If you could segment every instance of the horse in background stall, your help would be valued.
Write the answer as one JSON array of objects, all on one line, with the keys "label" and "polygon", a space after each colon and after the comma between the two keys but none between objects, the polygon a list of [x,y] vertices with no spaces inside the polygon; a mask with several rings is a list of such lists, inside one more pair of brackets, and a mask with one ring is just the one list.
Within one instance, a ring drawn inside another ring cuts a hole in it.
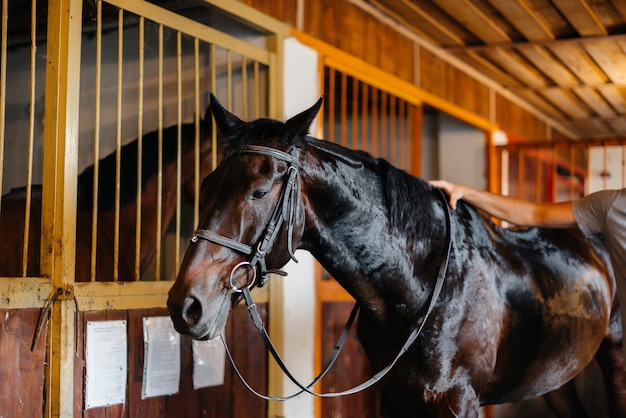
[{"label": "horse in background stall", "polygon": [[[284,266],[297,247],[309,251],[361,305],[357,333],[374,370],[386,369],[418,331],[416,338],[380,383],[392,417],[479,417],[479,406],[520,401],[551,393],[553,399],[572,400],[573,380],[595,356],[602,369],[611,417],[626,417],[626,382],[621,351],[622,331],[614,280],[605,247],[597,237],[584,237],[578,229],[503,229],[463,200],[453,212],[439,190],[377,158],[305,135],[322,102],[283,123],[266,118],[245,123],[222,107],[212,95],[211,104],[225,156],[218,167],[203,181],[201,193],[202,215],[167,301],[176,330],[199,340],[211,339],[222,334],[230,309],[248,289],[262,284],[268,271]],[[550,403],[560,417],[587,417],[580,404]]]},{"label": "horse in background stall", "polygon": [[[161,204],[161,229],[158,233],[164,236],[176,209],[177,187],[178,125],[174,125],[162,130],[162,197],[159,203],[157,190],[158,166],[158,131],[147,133],[142,137],[141,174],[141,220],[140,271],[144,272],[154,258],[156,250],[158,205]],[[120,280],[131,280],[135,278],[138,140],[136,139],[120,148],[119,242],[118,276]],[[97,229],[96,266],[95,279],[99,281],[112,281],[114,271],[114,245],[116,186],[115,176],[117,155],[113,152],[99,161],[98,180]],[[17,188],[3,196],[0,208],[0,235],[3,247],[0,251],[0,277],[17,277],[22,275],[26,194],[25,188]],[[85,168],[78,178],[77,194],[76,245],[76,281],[91,281],[91,268],[94,165]],[[195,123],[181,124],[181,175],[180,179],[182,203],[193,203],[195,184]],[[31,218],[27,266],[27,276],[36,278],[40,275],[41,205],[41,186],[32,186]],[[209,107],[200,123],[199,143],[200,179],[204,178],[211,170],[212,138],[212,121]]]}]

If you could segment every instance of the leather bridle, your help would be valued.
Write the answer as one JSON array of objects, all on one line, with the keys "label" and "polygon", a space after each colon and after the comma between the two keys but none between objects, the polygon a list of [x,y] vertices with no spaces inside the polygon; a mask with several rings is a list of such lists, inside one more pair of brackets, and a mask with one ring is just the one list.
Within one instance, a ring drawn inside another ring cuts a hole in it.
[{"label": "leather bridle", "polygon": [[[288,251],[291,258],[297,262],[293,248],[293,231],[299,207],[300,184],[298,180],[298,174],[297,159],[290,154],[268,147],[249,145],[242,150],[240,154],[250,154],[266,156],[285,161],[288,165],[287,178],[283,185],[280,197],[269,221],[265,229],[265,233],[254,247],[204,229],[195,229],[190,242],[196,242],[201,239],[218,244],[251,257],[248,261],[241,262],[234,267],[230,274],[229,284],[231,291],[242,292],[245,288],[250,289],[255,286],[262,287],[267,283],[270,273],[282,273],[277,270],[268,270],[266,264],[265,257],[272,247],[283,224],[287,221],[288,235]],[[253,277],[245,286],[237,287],[233,282],[233,277],[236,270],[243,267],[250,268],[253,272]],[[257,283],[257,265],[260,279]]]},{"label": "leather bridle", "polygon": [[[375,384],[383,378],[409,349],[421,332],[435,305],[444,283],[452,245],[452,227],[447,200],[444,194],[440,191],[444,206],[447,234],[447,246],[445,258],[440,267],[430,302],[420,326],[414,328],[396,356],[388,365],[365,382],[351,389],[340,392],[328,393],[318,393],[310,390],[328,371],[338,356],[346,340],[359,308],[358,301],[354,306],[347,323],[323,371],[309,384],[305,386],[296,379],[287,368],[270,339],[263,322],[250,293],[251,287],[265,285],[271,273],[286,274],[277,270],[267,269],[265,257],[271,249],[284,222],[287,222],[288,234],[288,251],[291,258],[296,261],[293,249],[293,232],[295,220],[298,214],[300,187],[298,179],[297,159],[288,153],[264,146],[248,145],[240,153],[266,156],[287,162],[288,166],[287,180],[283,184],[280,198],[265,229],[265,234],[254,247],[203,229],[198,229],[192,234],[191,242],[196,242],[201,239],[224,246],[240,253],[250,256],[249,261],[240,262],[231,270],[229,284],[231,291],[242,293],[249,312],[256,327],[270,352],[287,377],[300,389],[297,393],[284,397],[274,397],[261,394],[251,387],[239,371],[223,336],[219,335],[224,345],[226,352],[235,371],[242,382],[252,393],[266,400],[285,401],[305,392],[318,397],[337,397],[357,393]],[[253,277],[245,286],[237,287],[233,282],[233,277],[236,270],[243,267],[247,267],[253,270]],[[257,268],[259,268],[261,280],[257,283]]]}]

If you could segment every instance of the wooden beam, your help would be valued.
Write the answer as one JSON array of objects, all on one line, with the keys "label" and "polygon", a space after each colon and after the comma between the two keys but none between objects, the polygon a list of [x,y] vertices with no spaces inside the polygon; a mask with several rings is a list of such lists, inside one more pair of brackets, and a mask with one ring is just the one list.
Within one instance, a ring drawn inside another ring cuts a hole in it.
[{"label": "wooden beam", "polygon": [[560,46],[566,44],[582,44],[582,45],[604,41],[611,40],[615,41],[626,40],[626,34],[606,34],[608,35],[591,36],[571,38],[551,39],[516,42],[506,42],[486,43],[478,45],[450,46],[441,46],[442,49],[449,52],[457,52],[478,51],[489,50],[494,48],[509,49],[515,49],[526,46],[532,46],[536,45],[543,46]]}]

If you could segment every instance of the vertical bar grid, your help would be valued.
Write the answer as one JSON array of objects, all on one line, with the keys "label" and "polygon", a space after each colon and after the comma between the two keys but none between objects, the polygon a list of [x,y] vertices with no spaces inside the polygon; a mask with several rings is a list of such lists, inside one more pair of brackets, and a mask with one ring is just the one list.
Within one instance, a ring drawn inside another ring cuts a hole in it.
[{"label": "vertical bar grid", "polygon": [[[178,269],[182,250],[180,242],[162,239],[171,224],[173,235],[183,235],[185,190],[193,192],[192,202],[195,224],[199,221],[199,194],[201,181],[209,168],[217,166],[217,152],[208,153],[200,141],[204,138],[201,108],[209,91],[216,92],[226,84],[229,106],[240,111],[245,119],[262,117],[266,107],[269,62],[263,63],[248,57],[244,51],[235,51],[194,37],[186,38],[184,30],[171,29],[164,23],[153,22],[158,34],[151,32],[145,24],[146,18],[125,10],[125,6],[114,6],[113,30],[109,32],[102,28],[108,14],[103,12],[105,0],[96,0],[93,4],[94,24],[93,105],[89,115],[93,157],[89,162],[93,177],[89,177],[90,231],[84,234],[89,256],[84,262],[85,272],[83,279],[93,282],[99,281],[142,280],[145,274],[154,272],[154,280],[162,280],[171,259]],[[156,216],[150,213],[150,219],[156,219],[156,225],[146,223],[148,195],[143,194],[147,180],[143,172],[158,164]],[[165,162],[169,154],[175,161],[166,168],[176,170],[176,190],[166,189],[176,194],[175,208],[165,210]],[[187,151],[183,142],[186,132],[193,132],[190,140],[195,142],[195,172],[193,182],[183,184]],[[158,161],[144,162],[151,151],[146,146],[151,139],[143,130],[157,120]],[[130,158],[135,164],[128,179],[128,153],[130,142],[128,120],[136,118],[136,135],[132,135],[137,144],[136,156]],[[32,58],[31,109],[28,160],[32,160],[34,133],[34,58]],[[178,141],[172,150],[163,132],[176,119]],[[186,95],[192,97],[195,129],[184,131],[185,112],[190,112]],[[22,277],[27,274],[29,243],[25,242],[22,251]],[[106,49],[113,52],[113,71],[106,72],[103,55]],[[112,151],[109,177],[103,163],[103,154],[108,146]],[[137,108],[128,110],[128,92],[136,88]],[[111,210],[97,204],[109,198],[103,187],[111,187]],[[28,202],[23,236],[28,237],[31,224]],[[145,70],[146,59],[158,62],[156,81],[151,68]],[[137,68],[137,82],[127,80],[128,68]],[[29,203],[32,163],[28,163],[27,198]],[[193,54],[184,55],[187,39],[193,44]],[[194,60],[193,71],[187,71],[186,56]],[[147,101],[153,86],[158,97],[156,101]],[[32,36],[32,57],[36,56],[36,36]],[[187,82],[194,86],[194,93],[185,95]],[[211,139],[214,151],[218,146],[214,129]],[[1,123],[0,144],[4,139],[4,119]],[[0,56],[7,56],[5,34],[2,41],[5,46]],[[8,8],[3,8],[4,20],[8,22]],[[134,221],[127,218],[129,209],[134,215]],[[128,183],[133,190],[129,204]],[[136,44],[137,56],[129,56]],[[110,242],[111,249],[98,248]],[[169,69],[175,59],[176,71]],[[36,0],[32,0],[34,20]],[[155,262],[152,266],[146,265],[146,260]],[[37,28],[33,20],[32,31]],[[110,259],[102,258],[104,252]],[[3,34],[8,31],[5,23]],[[157,233],[152,236],[153,226]],[[1,0],[5,5],[10,0]],[[226,61],[226,72],[222,66]],[[111,81],[103,81],[110,76]]]},{"label": "vertical bar grid", "polygon": [[410,117],[412,105],[383,90],[378,89],[332,67],[324,67],[324,94],[325,98],[324,119],[324,138],[330,142],[334,142],[351,148],[364,150],[376,157],[383,157],[399,168],[406,169],[411,166],[410,160],[416,157],[410,153],[413,139],[412,127],[414,120]]}]

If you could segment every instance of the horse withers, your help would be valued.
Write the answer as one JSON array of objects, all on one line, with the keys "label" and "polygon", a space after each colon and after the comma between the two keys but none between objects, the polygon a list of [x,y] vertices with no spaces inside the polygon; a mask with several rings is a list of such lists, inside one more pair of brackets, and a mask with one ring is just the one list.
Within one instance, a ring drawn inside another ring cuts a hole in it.
[{"label": "horse withers", "polygon": [[[176,330],[197,339],[210,339],[222,334],[230,308],[238,301],[241,288],[257,286],[267,270],[285,265],[295,247],[308,250],[361,305],[358,327],[359,337],[374,369],[382,369],[399,351],[409,333],[426,320],[422,333],[380,384],[392,417],[478,417],[480,405],[520,401],[551,392],[551,404],[561,416],[585,416],[573,391],[572,379],[596,356],[603,371],[612,417],[626,417],[626,391],[621,352],[621,330],[614,283],[605,249],[597,237],[585,238],[578,230],[502,229],[465,202],[447,216],[447,204],[438,191],[423,181],[391,166],[387,161],[306,136],[310,125],[322,102],[283,123],[266,118],[245,123],[223,108],[213,96],[211,106],[226,155],[216,170],[204,179],[201,190],[202,213],[197,232],[186,252],[177,280],[169,293],[168,305]],[[448,263],[443,286],[432,311],[428,308],[442,263]]]}]

